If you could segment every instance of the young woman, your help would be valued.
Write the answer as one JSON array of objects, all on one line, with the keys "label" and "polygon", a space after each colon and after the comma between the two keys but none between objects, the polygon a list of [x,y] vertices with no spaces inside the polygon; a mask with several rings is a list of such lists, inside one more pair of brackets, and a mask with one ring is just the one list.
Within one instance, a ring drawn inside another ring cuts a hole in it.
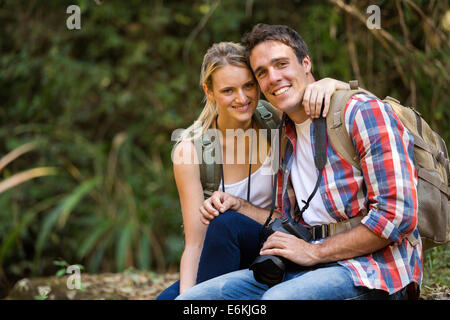
[{"label": "young woman", "polygon": [[[201,181],[198,156],[194,144],[195,139],[211,128],[221,131],[220,147],[223,161],[221,185],[219,189],[244,199],[259,207],[265,208],[270,207],[272,195],[272,175],[266,173],[270,171],[270,144],[260,142],[259,127],[254,118],[260,92],[256,81],[246,62],[242,45],[230,42],[213,44],[204,57],[201,72],[200,83],[205,94],[206,104],[197,121],[186,130],[174,148],[174,153],[185,159],[174,163],[174,174],[180,198],[185,234],[185,246],[180,265],[180,279],[158,296],[158,300],[173,299],[181,293],[198,283],[229,272],[248,267],[258,255],[260,249],[259,242],[259,233],[262,225],[267,217],[247,217],[239,213],[229,211],[219,215],[210,222],[202,217],[199,211],[204,199],[203,188]],[[337,89],[348,89],[348,84],[328,78],[316,82],[307,88],[303,104],[308,114],[315,118],[319,115],[323,98],[328,97]],[[229,135],[230,129],[245,131],[255,129],[256,135]],[[328,109],[325,105],[324,116]],[[235,159],[241,156],[241,162]]]}]

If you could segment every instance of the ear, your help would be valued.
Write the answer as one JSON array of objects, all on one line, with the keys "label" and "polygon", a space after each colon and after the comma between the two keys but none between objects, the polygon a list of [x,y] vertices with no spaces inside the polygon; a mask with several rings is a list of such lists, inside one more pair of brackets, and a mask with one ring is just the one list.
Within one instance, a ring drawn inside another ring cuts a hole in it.
[{"label": "ear", "polygon": [[202,87],[205,94],[209,100],[214,101],[214,96],[212,91],[208,89],[207,85],[205,84],[207,83],[203,83]]},{"label": "ear", "polygon": [[309,56],[305,56],[302,61],[302,64],[305,70],[306,75],[307,74],[311,73],[312,65],[312,64],[311,60]]}]

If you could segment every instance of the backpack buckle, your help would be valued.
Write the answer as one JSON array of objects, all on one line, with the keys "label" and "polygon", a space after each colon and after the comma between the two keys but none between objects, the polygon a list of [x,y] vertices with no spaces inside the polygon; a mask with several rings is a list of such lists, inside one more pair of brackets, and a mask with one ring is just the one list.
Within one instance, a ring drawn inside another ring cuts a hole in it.
[{"label": "backpack buckle", "polygon": [[261,109],[259,110],[258,110],[262,119],[267,120],[271,119],[273,117],[272,113],[268,111],[265,109]]},{"label": "backpack buckle", "polygon": [[273,118],[272,113],[271,114],[270,112],[266,114],[261,116],[264,120],[268,120],[272,118],[272,116]]}]

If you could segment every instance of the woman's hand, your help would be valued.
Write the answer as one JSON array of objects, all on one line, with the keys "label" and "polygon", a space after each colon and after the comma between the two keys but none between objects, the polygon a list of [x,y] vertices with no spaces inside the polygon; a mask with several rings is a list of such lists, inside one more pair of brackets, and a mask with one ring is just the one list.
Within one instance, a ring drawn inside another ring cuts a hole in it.
[{"label": "woman's hand", "polygon": [[318,118],[322,107],[322,103],[324,100],[324,108],[322,114],[325,118],[328,112],[331,98],[331,96],[336,90],[345,89],[350,89],[349,84],[341,81],[330,78],[325,78],[318,81],[313,82],[306,87],[302,103],[304,107],[306,114],[310,115],[311,118]]},{"label": "woman's hand", "polygon": [[212,194],[212,196],[205,200],[200,208],[200,219],[203,224],[208,225],[211,220],[212,220],[220,214],[230,209],[233,210],[239,210],[242,204],[241,199],[233,196],[225,192],[217,191]]}]

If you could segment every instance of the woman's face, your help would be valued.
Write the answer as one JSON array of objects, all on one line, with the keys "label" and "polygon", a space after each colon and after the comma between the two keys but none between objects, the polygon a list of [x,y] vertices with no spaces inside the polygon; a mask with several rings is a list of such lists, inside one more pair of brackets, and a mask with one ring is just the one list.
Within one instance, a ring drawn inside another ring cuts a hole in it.
[{"label": "woman's face", "polygon": [[238,124],[248,122],[254,113],[258,102],[259,90],[256,82],[249,68],[227,65],[216,70],[212,75],[212,90],[207,90],[205,85],[204,87],[209,99],[213,99],[216,103],[218,108],[219,117],[222,123]]}]

